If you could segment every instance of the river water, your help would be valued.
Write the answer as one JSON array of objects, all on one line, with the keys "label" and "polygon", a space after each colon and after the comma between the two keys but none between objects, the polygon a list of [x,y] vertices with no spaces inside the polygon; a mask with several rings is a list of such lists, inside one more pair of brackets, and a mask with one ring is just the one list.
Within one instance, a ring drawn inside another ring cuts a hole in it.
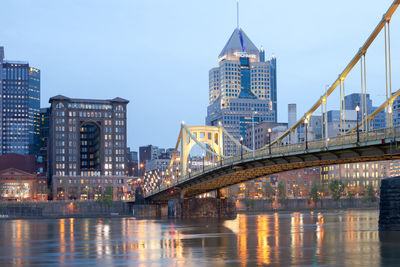
[{"label": "river water", "polygon": [[234,220],[137,220],[133,218],[106,218],[30,220],[0,220],[0,266],[177,266],[352,266],[400,266],[400,238],[394,238],[394,242],[380,240],[378,229],[378,211],[340,211],[336,212],[316,212],[270,213],[250,215],[241,214]]}]

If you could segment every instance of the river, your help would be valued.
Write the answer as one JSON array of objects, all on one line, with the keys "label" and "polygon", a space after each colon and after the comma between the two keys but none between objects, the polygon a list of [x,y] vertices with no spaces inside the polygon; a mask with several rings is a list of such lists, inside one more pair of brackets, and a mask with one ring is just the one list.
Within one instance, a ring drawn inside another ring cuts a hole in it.
[{"label": "river", "polygon": [[21,220],[0,220],[0,266],[177,266],[394,266],[400,266],[400,242],[386,242],[380,241],[378,227],[378,211],[364,210],[345,211],[248,214],[239,214],[235,220],[214,220],[210,219],[182,220],[137,220],[133,218],[109,218]]}]

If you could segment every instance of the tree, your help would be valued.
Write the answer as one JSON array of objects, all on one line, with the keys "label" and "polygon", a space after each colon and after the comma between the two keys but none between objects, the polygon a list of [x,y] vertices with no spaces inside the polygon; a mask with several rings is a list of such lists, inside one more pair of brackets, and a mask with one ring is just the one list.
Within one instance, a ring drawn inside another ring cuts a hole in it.
[{"label": "tree", "polygon": [[329,188],[332,193],[332,198],[337,202],[339,201],[343,192],[344,192],[345,186],[343,182],[339,180],[332,180],[329,185]]},{"label": "tree", "polygon": [[353,201],[355,196],[355,194],[351,188],[348,188],[346,195],[346,198],[351,201]]},{"label": "tree", "polygon": [[268,198],[272,198],[274,194],[274,192],[275,192],[270,183],[271,182],[265,182],[263,186],[264,188],[264,195]]},{"label": "tree", "polygon": [[101,195],[101,196],[98,200],[100,203],[108,207],[109,209],[113,204],[113,188],[111,186],[107,186],[105,190]]},{"label": "tree", "polygon": [[316,184],[315,183],[311,189],[310,194],[310,198],[312,201],[312,202],[316,204],[317,203],[321,200],[320,197],[320,193]]},{"label": "tree", "polygon": [[374,188],[373,187],[371,184],[369,184],[366,189],[364,198],[365,198],[366,201],[371,202],[376,202],[377,200],[377,199]]},{"label": "tree", "polygon": [[281,203],[286,201],[286,187],[283,181],[281,181],[280,183],[279,181],[278,188],[278,199],[279,197],[278,201]]}]

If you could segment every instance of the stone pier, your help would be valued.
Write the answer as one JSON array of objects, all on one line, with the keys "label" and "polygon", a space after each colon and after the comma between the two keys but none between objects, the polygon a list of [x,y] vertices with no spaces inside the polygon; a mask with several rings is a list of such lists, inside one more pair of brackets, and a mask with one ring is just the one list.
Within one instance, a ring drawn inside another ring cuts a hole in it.
[{"label": "stone pier", "polygon": [[380,204],[379,225],[379,229],[383,231],[400,231],[400,176],[396,177],[383,179],[381,182],[380,197]]},{"label": "stone pier", "polygon": [[236,208],[235,201],[231,199],[227,198],[223,199],[215,198],[192,198],[190,199],[172,199],[168,201],[168,217],[173,218],[221,218],[232,219],[236,218],[237,213]]}]

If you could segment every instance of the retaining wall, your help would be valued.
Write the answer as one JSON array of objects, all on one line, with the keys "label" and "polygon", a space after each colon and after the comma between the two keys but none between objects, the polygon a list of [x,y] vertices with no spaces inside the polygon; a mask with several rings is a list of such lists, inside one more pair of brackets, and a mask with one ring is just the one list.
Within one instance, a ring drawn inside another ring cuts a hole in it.
[{"label": "retaining wall", "polygon": [[249,212],[268,211],[281,211],[287,210],[294,211],[298,210],[319,209],[340,209],[363,208],[378,208],[379,204],[379,199],[374,202],[368,202],[363,199],[355,199],[351,200],[347,199],[342,199],[337,202],[332,199],[323,199],[317,203],[313,203],[308,199],[287,199],[281,203],[275,203],[269,200],[256,200],[249,199],[245,200],[237,200],[236,203],[237,210],[240,212],[251,211]]},{"label": "retaining wall", "polygon": [[124,216],[131,215],[130,208],[128,203],[118,201],[114,202],[110,205],[95,201],[70,201],[66,202],[62,201],[50,201],[48,202],[22,202],[0,203],[0,218],[41,217],[82,217],[101,216],[122,215]]}]

